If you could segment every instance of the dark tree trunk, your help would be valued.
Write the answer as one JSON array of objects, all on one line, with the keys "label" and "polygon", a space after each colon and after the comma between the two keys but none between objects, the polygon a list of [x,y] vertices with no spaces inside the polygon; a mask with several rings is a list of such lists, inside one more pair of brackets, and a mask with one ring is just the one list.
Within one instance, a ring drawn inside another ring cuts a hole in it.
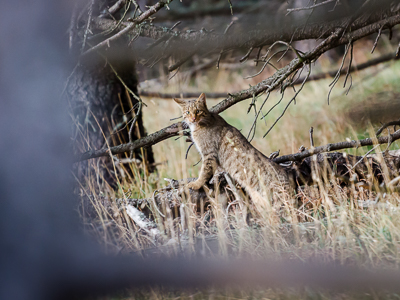
[{"label": "dark tree trunk", "polygon": [[[70,103],[71,113],[74,121],[73,136],[75,153],[81,153],[90,149],[97,149],[129,142],[129,130],[137,110],[138,100],[128,92],[127,88],[131,90],[134,94],[138,95],[137,83],[138,83],[134,59],[130,59],[122,50],[109,55],[101,55],[93,53],[83,58],[73,73],[68,83],[67,91]],[[139,149],[135,151],[132,158],[141,161],[145,172],[152,171],[154,167],[154,157],[151,147],[143,150]],[[72,52],[80,52],[84,39],[86,46],[94,40],[85,40],[88,19],[84,18],[78,21],[76,39]],[[92,7],[86,8],[89,16],[91,10],[93,17],[116,2],[108,0],[104,1],[100,0],[94,2]],[[116,175],[109,156],[105,161],[105,167],[110,171],[100,174],[107,182],[115,186]],[[132,133],[132,141],[146,135],[141,112]],[[79,173],[87,171],[87,162],[79,165]],[[127,166],[124,170],[125,175],[132,175],[131,169]],[[98,32],[92,32],[102,39],[108,38]],[[129,154],[125,154],[121,157],[129,157]],[[100,42],[98,37],[96,42]]]},{"label": "dark tree trunk", "polygon": [[[75,142],[75,148],[77,152],[86,151],[90,149],[97,149],[129,142],[129,129],[131,125],[130,121],[137,110],[137,105],[138,101],[128,93],[121,80],[125,83],[132,92],[138,96],[136,71],[134,61],[128,61],[127,60],[110,62],[119,76],[119,79],[110,66],[103,61],[82,63],[76,70],[70,80],[68,91],[70,98],[72,114],[75,122],[73,137]],[[154,163],[154,157],[151,147],[144,150],[137,149],[132,157],[144,162],[146,171],[152,171]],[[142,137],[146,135],[145,129],[143,125],[142,115],[140,114],[137,120],[137,127],[133,132],[133,140]],[[104,178],[110,183],[113,181],[112,176],[108,173]]]}]

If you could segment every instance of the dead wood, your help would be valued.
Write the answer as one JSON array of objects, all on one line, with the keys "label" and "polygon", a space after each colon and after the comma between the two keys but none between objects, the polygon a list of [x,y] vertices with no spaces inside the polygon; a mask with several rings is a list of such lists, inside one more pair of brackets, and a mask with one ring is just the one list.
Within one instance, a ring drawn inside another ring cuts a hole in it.
[{"label": "dead wood", "polygon": [[[159,131],[131,143],[118,145],[113,147],[96,150],[91,150],[84,153],[79,157],[76,158],[76,162],[98,157],[106,156],[111,154],[115,155],[116,154],[127,152],[143,147],[145,148],[171,137],[177,136],[182,129],[187,129],[186,123],[175,123]],[[400,130],[399,130],[388,136],[382,136],[375,139],[373,138],[368,138],[361,140],[344,141],[337,143],[332,143],[307,150],[298,153],[286,155],[272,159],[277,163],[282,163],[290,161],[300,161],[307,157],[320,153],[352,148],[357,148],[361,146],[370,146],[376,144],[380,144],[391,143],[396,140],[400,139]],[[216,106],[211,109],[211,111],[216,111]],[[183,135],[189,135],[186,131]]]},{"label": "dead wood", "polygon": [[[387,167],[389,179],[392,180],[399,176],[400,166],[400,151],[389,151],[383,153],[366,156],[358,156],[335,152],[331,153],[320,153],[289,165],[281,165],[286,171],[295,180],[297,187],[307,185],[314,185],[316,177],[327,184],[335,184],[340,183],[342,187],[354,184],[362,184],[362,188],[369,188],[373,190],[374,183],[380,185],[385,192],[392,190],[394,186],[390,187],[384,184],[384,171]],[[118,207],[131,206],[141,210],[148,216],[150,215],[150,207],[155,203],[165,214],[165,205],[168,205],[169,209],[174,212],[173,217],[179,217],[179,209],[182,202],[182,197],[187,197],[185,189],[186,184],[197,178],[179,180],[169,179],[170,184],[166,187],[156,191],[153,198],[137,199],[115,199]],[[196,191],[190,189],[189,193],[192,204],[196,204],[196,208],[198,212],[206,208],[209,196],[214,192],[214,185],[212,180],[206,187]],[[242,188],[236,183],[228,182],[225,177],[226,173],[218,173],[219,187],[219,192],[228,198],[226,199],[241,200],[237,190]],[[383,158],[383,161],[379,161],[379,157]],[[395,187],[397,192],[400,189]],[[201,203],[206,206],[201,207]]]},{"label": "dead wood", "polygon": [[279,157],[273,160],[277,163],[281,163],[289,161],[299,161],[307,157],[317,154],[325,152],[329,152],[335,150],[339,150],[353,148],[357,148],[363,146],[371,146],[377,144],[381,144],[390,143],[400,138],[400,130],[397,130],[396,132],[390,135],[376,138],[368,138],[361,140],[357,140],[345,141],[337,143],[329,144],[317,147],[294,154],[287,155]]}]

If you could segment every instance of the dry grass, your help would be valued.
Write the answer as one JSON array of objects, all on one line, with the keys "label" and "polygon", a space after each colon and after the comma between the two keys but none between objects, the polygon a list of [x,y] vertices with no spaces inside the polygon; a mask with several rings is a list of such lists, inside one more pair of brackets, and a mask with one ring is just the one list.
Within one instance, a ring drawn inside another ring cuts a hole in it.
[{"label": "dry grass", "polygon": [[[289,200],[274,211],[252,207],[252,218],[247,222],[243,221],[244,210],[233,204],[228,211],[218,199],[211,199],[210,210],[204,215],[197,214],[186,199],[187,226],[183,227],[179,220],[161,219],[155,207],[150,207],[157,225],[164,231],[166,241],[174,237],[186,243],[193,241],[198,246],[187,249],[204,255],[241,257],[266,258],[275,255],[283,258],[318,259],[356,265],[368,268],[379,267],[397,268],[400,261],[400,211],[398,207],[400,198],[397,193],[379,194],[351,187],[343,188],[336,184],[336,178],[328,178],[329,185],[318,180],[315,187],[305,188],[302,192],[302,202],[298,205]],[[280,155],[296,152],[300,145],[309,146],[309,128],[314,126],[314,140],[316,146],[344,140],[348,137],[354,139],[368,135],[371,127],[360,128],[353,122],[348,122],[345,113],[349,106],[388,88],[395,92],[399,91],[400,63],[390,63],[353,76],[353,89],[347,97],[343,95],[344,90],[340,88],[341,80],[333,91],[330,105],[326,104],[330,80],[325,80],[309,83],[298,97],[295,105],[289,108],[284,117],[264,140],[262,136],[280,114],[293,92],[288,92],[280,106],[269,114],[265,121],[259,121],[253,145],[265,154],[281,149]],[[95,160],[89,162],[91,171],[84,182],[80,182],[82,199],[90,198],[94,210],[93,219],[84,217],[86,228],[99,239],[104,248],[111,252],[134,252],[155,246],[154,242],[148,235],[129,219],[125,211],[114,208],[112,213],[104,207],[103,199],[151,197],[154,191],[167,185],[163,178],[179,179],[197,176],[201,165],[193,166],[201,158],[193,146],[186,161],[185,156],[188,144],[181,138],[168,140],[154,146],[156,160],[163,163],[157,167],[157,173],[146,174],[141,166],[132,164],[128,166],[136,176],[122,179],[118,191],[113,191],[97,180],[95,175],[104,166],[97,164]],[[201,292],[193,293],[156,290],[135,293],[135,297],[154,299],[160,298],[177,299],[231,298],[311,299],[335,298],[340,299],[397,298],[393,295],[372,292],[337,294],[327,291],[318,291],[307,289],[277,289],[255,291],[241,291]],[[173,93],[182,90],[213,91],[235,91],[247,87],[249,82],[242,79],[242,75],[221,69],[218,73],[198,74],[195,80],[178,75],[170,82],[166,90]],[[170,119],[180,116],[180,109],[170,100],[144,98],[148,106],[144,108],[145,126],[149,133],[171,124]],[[254,119],[254,112],[246,113],[251,99],[240,103],[222,114],[225,119],[247,135]],[[265,112],[280,99],[280,94],[274,93],[263,108]],[[379,197],[378,204],[363,208],[360,203],[374,201]],[[362,156],[368,149],[357,149],[357,154]],[[177,252],[177,247],[173,246],[163,251]],[[219,100],[208,100],[209,107],[215,105]],[[216,246],[217,251],[208,251],[209,245]],[[258,107],[264,99],[262,95],[257,102]],[[399,149],[398,144],[394,143],[391,149]],[[375,77],[370,77],[371,72],[376,72]],[[278,219],[270,215],[280,215]],[[122,169],[116,166],[117,173]]]}]

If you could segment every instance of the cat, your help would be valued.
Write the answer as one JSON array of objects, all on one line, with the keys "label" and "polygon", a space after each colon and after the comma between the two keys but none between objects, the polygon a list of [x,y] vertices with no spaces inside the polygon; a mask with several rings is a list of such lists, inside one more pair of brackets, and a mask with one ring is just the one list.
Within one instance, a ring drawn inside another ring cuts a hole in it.
[{"label": "cat", "polygon": [[199,189],[212,178],[216,171],[222,169],[238,182],[248,193],[253,201],[263,202],[267,199],[271,199],[272,193],[278,189],[278,193],[289,192],[293,187],[293,182],[283,168],[274,162],[252,146],[239,130],[227,123],[222,117],[215,113],[209,111],[206,104],[206,97],[203,92],[197,100],[173,99],[182,109],[184,121],[189,127],[191,131],[191,138],[202,157],[202,164],[199,176],[197,180],[187,184],[187,187],[195,190]]}]

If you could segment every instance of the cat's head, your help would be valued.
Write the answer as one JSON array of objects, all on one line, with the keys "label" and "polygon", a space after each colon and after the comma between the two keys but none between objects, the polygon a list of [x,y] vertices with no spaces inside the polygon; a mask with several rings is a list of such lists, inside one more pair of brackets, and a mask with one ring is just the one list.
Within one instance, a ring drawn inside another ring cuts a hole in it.
[{"label": "cat's head", "polygon": [[174,101],[181,107],[184,120],[188,125],[199,123],[209,115],[210,113],[207,108],[206,101],[206,97],[204,93],[202,93],[197,100],[188,100],[175,98]]}]

